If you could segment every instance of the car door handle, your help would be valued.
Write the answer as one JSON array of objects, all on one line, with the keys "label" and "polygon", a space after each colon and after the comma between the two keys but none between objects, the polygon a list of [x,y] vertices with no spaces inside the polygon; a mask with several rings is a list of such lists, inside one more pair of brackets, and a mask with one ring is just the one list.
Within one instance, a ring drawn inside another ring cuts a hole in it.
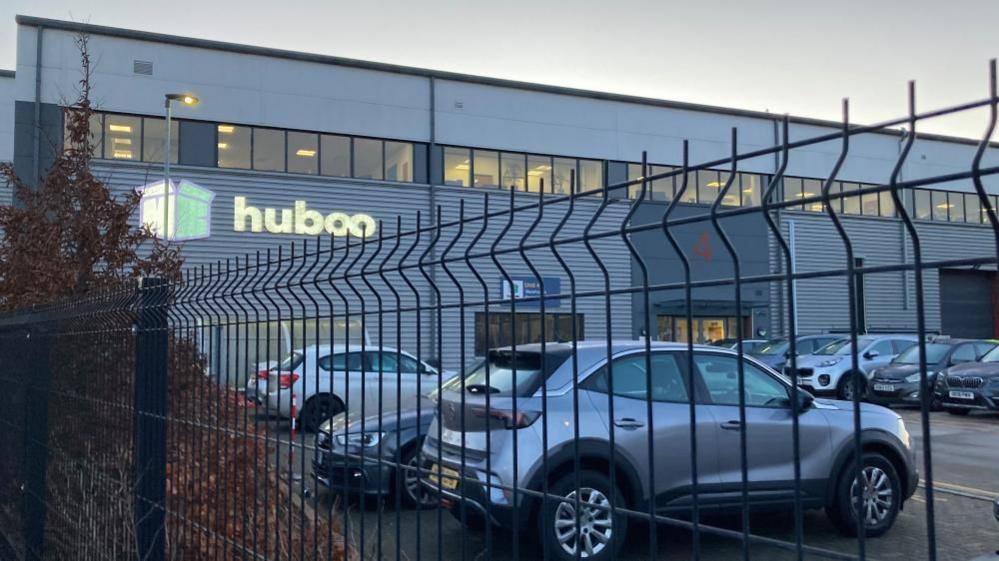
[{"label": "car door handle", "polygon": [[614,425],[621,428],[632,430],[644,427],[644,423],[637,420],[629,417],[630,418],[623,418],[615,420]]},{"label": "car door handle", "polygon": [[722,429],[738,431],[741,430],[742,426],[741,422],[736,420],[730,420],[720,425]]}]

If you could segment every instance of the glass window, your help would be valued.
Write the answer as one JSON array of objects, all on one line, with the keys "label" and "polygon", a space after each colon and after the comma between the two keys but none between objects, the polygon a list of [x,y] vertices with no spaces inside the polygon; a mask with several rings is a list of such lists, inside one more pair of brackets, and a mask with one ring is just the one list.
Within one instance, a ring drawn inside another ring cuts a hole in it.
[{"label": "glass window", "polygon": [[[643,177],[642,168],[641,164],[628,163],[628,181],[636,181]],[[642,189],[642,183],[637,183],[633,185],[629,185],[628,190],[628,199],[635,199],[640,196]]]},{"label": "glass window", "polygon": [[[513,344],[512,336],[515,330],[517,345],[541,342],[541,313],[519,312],[514,316],[507,312],[490,312],[488,326],[486,325],[484,313],[475,313],[475,356],[485,356],[487,345],[493,349]],[[545,330],[545,339],[551,341],[573,341],[573,315],[565,313],[546,313],[544,326]],[[575,318],[576,340],[584,339],[584,314],[576,314]],[[515,329],[512,322],[516,322]]]},{"label": "glass window", "polygon": [[[801,178],[789,177],[783,177],[783,183],[784,191],[783,201],[788,202],[795,202],[800,201],[802,194],[802,182]],[[800,206],[783,207],[788,210],[801,210]]]},{"label": "glass window", "polygon": [[474,187],[487,188],[494,188],[500,185],[498,153],[494,151],[474,150],[474,161],[473,170],[474,174],[473,183]]},{"label": "glass window", "polygon": [[[708,353],[695,353],[694,361],[713,403],[717,405],[739,405],[739,375],[737,359],[732,356]],[[743,361],[743,370],[745,405],[752,407],[785,407],[789,406],[787,388],[779,381],[747,361]]]},{"label": "glass window", "polygon": [[269,171],[285,171],[285,134],[283,130],[260,128],[253,128],[253,169]]},{"label": "glass window", "polygon": [[959,346],[952,354],[950,360],[950,364],[957,364],[963,362],[972,362],[976,360],[978,356],[973,345],[969,344],[965,344]]},{"label": "glass window", "polygon": [[[103,113],[93,112],[89,119],[89,138],[90,144],[93,150],[93,156],[99,158],[103,158],[101,141],[103,136]],[[73,115],[71,109],[67,108],[64,112],[64,152],[73,147],[69,132],[69,125]]]},{"label": "glass window", "polygon": [[322,357],[317,361],[319,368],[325,371],[330,371],[331,368],[338,371],[343,371],[345,366],[349,366],[349,370],[356,371],[360,371],[362,368],[361,354],[353,351],[349,356],[349,360],[345,362],[346,355],[342,353],[333,356],[331,366],[331,358],[329,355]]},{"label": "glass window", "polygon": [[965,222],[964,193],[948,193],[948,202],[950,214],[950,220],[953,222]]},{"label": "glass window", "polygon": [[541,189],[542,182],[546,191],[550,191],[552,183],[552,162],[550,157],[530,154],[527,157],[527,173],[528,191],[537,192]]},{"label": "glass window", "polygon": [[294,173],[313,174],[318,174],[318,135],[310,133],[294,132],[289,131],[287,134],[287,171]]},{"label": "glass window", "polygon": [[603,170],[603,162],[595,160],[579,160],[579,190],[586,191],[598,189],[604,187]]},{"label": "glass window", "polygon": [[133,160],[138,161],[140,157],[141,139],[140,135],[141,127],[141,118],[135,117],[108,114],[105,119],[104,139],[105,143],[105,158],[112,159]]},{"label": "glass window", "polygon": [[569,194],[574,190],[572,185],[573,177],[576,167],[576,159],[560,158],[553,158],[553,159],[553,179],[551,192],[557,194]]},{"label": "glass window", "polygon": [[[861,205],[860,196],[855,194],[851,196],[845,196],[843,199],[843,214],[857,215],[861,214]],[[856,183],[842,182],[841,187],[842,191],[844,194],[856,192],[860,185]]]},{"label": "glass window", "polygon": [[526,157],[524,154],[512,153],[504,153],[500,154],[501,160],[501,185],[505,188],[521,191],[525,191],[526,185],[525,165]]},{"label": "glass window", "polygon": [[985,215],[981,206],[981,202],[977,194],[970,193],[964,195],[965,200],[966,220],[967,222],[976,224],[981,223],[986,220]]},{"label": "glass window", "polygon": [[915,210],[914,217],[918,219],[928,220],[932,218],[930,194],[929,191],[921,189],[917,189],[913,191],[914,201],[914,206]]},{"label": "glass window", "polygon": [[[143,151],[142,160],[149,162],[163,162],[163,152],[165,141],[165,119],[153,118],[143,118]],[[178,163],[179,131],[179,123],[175,120],[171,120],[171,150],[170,159],[171,163]]]},{"label": "glass window", "polygon": [[916,345],[916,341],[895,339],[891,341],[894,349],[894,353],[899,353],[903,352]]},{"label": "glass window", "polygon": [[420,366],[419,362],[413,358],[405,354],[401,354],[397,356],[401,365],[401,372],[422,372],[423,370]]},{"label": "glass window", "polygon": [[[817,197],[822,195],[822,189],[823,181],[816,179],[802,179],[802,193],[801,198],[812,197]],[[803,203],[802,208],[807,211],[817,212],[821,212],[825,209],[821,202],[812,202],[810,203]]]},{"label": "glass window", "polygon": [[705,204],[713,204],[718,195],[723,184],[717,171],[711,170],[699,170],[697,173],[698,197],[698,202]]},{"label": "glass window", "polygon": [[[675,176],[655,180],[651,183],[650,192],[651,200],[666,201],[672,200],[674,196],[674,184]],[[650,168],[650,175],[657,175],[674,171],[676,168],[670,166],[652,165]]]},{"label": "glass window", "polygon": [[948,220],[950,206],[947,200],[947,193],[939,190],[930,190],[933,220],[946,221]]},{"label": "glass window", "polygon": [[764,184],[760,175],[747,173],[739,173],[739,186],[741,193],[741,204],[744,206],[760,206],[762,193],[764,188]]},{"label": "glass window", "polygon": [[346,177],[350,177],[350,152],[351,148],[350,143],[350,138],[345,136],[331,135],[322,135],[320,141],[320,146],[321,174],[329,176]]},{"label": "glass window", "polygon": [[224,124],[219,124],[217,128],[218,134],[217,149],[218,153],[218,166],[224,168],[250,169],[251,165],[251,128]]},{"label": "glass window", "polygon": [[878,194],[879,200],[880,216],[887,217],[895,217],[896,215],[894,201],[890,191],[883,191]]},{"label": "glass window", "polygon": [[[640,353],[613,360],[612,381],[608,380],[607,367],[603,366],[584,381],[584,388],[602,393],[612,393],[617,396],[642,400],[648,400],[650,381],[646,375],[646,354]],[[662,402],[687,402],[689,397],[674,353],[655,353],[650,357],[652,400]],[[614,388],[609,388],[612,382]]]},{"label": "glass window", "polygon": [[865,354],[870,353],[877,353],[877,356],[882,358],[890,356],[894,354],[891,340],[881,340],[873,345],[865,351]]},{"label": "glass window", "polygon": [[384,147],[385,153],[385,179],[390,181],[413,182],[414,160],[414,153],[412,143],[389,141],[385,141]]},{"label": "glass window", "polygon": [[[727,206],[740,206],[739,186],[736,177],[733,184],[729,186],[723,199],[721,204]],[[729,180],[730,172],[721,171],[723,172],[719,172],[719,182],[718,193],[720,194]]]},{"label": "glass window", "polygon": [[461,148],[451,147],[444,147],[444,185],[464,186],[466,187],[470,185],[470,150]]},{"label": "glass window", "polygon": [[[880,216],[879,205],[879,193],[866,193],[861,196],[861,206],[862,214],[866,216]],[[862,187],[867,188],[874,187],[874,185],[868,184],[863,184]]]},{"label": "glass window", "polygon": [[358,178],[380,180],[384,179],[383,170],[383,141],[363,138],[353,138],[353,177]]}]

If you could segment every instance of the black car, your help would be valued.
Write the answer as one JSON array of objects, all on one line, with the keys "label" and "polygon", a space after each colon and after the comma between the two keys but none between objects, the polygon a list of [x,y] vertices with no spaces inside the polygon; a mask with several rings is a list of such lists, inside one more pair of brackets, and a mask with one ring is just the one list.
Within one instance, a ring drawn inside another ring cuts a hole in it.
[{"label": "black car", "polygon": [[319,483],[335,492],[373,496],[393,496],[399,489],[404,503],[417,508],[429,508],[437,505],[437,499],[419,484],[419,452],[436,411],[436,405],[430,400],[425,399],[402,404],[399,408],[384,412],[379,420],[378,414],[348,422],[343,413],[322,424],[316,436],[315,456],[312,463],[314,476]]},{"label": "black car", "polygon": [[963,416],[973,410],[982,410],[995,411],[999,410],[999,346],[982,357],[980,362],[956,365],[946,370],[938,377],[935,390],[941,401],[943,407],[950,413]]},{"label": "black car", "polygon": [[[920,377],[919,366],[920,358],[918,345],[914,345],[901,353],[888,365],[874,370],[869,388],[868,400],[879,405],[917,405],[921,403],[919,389]],[[982,340],[936,338],[926,343],[927,380],[928,388],[935,388],[939,373],[952,367],[956,368],[967,363],[974,363],[995,347],[994,343]],[[942,407],[942,396],[934,390],[930,406],[930,410],[939,411]]]}]

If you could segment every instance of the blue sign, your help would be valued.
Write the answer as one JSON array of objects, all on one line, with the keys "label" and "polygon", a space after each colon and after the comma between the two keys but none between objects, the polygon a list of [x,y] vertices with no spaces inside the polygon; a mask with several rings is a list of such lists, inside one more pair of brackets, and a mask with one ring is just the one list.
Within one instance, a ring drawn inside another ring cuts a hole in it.
[{"label": "blue sign", "polygon": [[[540,309],[541,295],[556,295],[560,293],[561,289],[560,277],[542,277],[540,284],[537,278],[532,276],[511,276],[512,284],[504,278],[500,278],[502,299],[507,300],[513,299],[518,301],[516,307],[520,309]],[[561,297],[544,298],[546,310],[561,307]],[[523,302],[518,302],[523,299],[529,299]]]}]

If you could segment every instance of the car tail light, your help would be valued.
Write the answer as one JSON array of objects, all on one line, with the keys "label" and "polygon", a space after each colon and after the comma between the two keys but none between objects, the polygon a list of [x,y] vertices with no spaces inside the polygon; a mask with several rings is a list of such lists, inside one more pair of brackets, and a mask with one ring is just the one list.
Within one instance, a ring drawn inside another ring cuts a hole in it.
[{"label": "car tail light", "polygon": [[266,380],[268,379],[270,375],[270,371],[268,370],[261,370],[257,372],[257,378],[259,379]]},{"label": "car tail light", "polygon": [[510,410],[480,407],[474,407],[470,409],[472,414],[479,417],[493,419],[503,422],[506,429],[518,429],[530,426],[541,414],[535,411],[516,411]]},{"label": "car tail light", "polygon": [[301,377],[296,373],[293,372],[289,373],[278,373],[278,384],[279,388],[283,389],[287,389],[291,387],[293,383],[297,381]]}]

